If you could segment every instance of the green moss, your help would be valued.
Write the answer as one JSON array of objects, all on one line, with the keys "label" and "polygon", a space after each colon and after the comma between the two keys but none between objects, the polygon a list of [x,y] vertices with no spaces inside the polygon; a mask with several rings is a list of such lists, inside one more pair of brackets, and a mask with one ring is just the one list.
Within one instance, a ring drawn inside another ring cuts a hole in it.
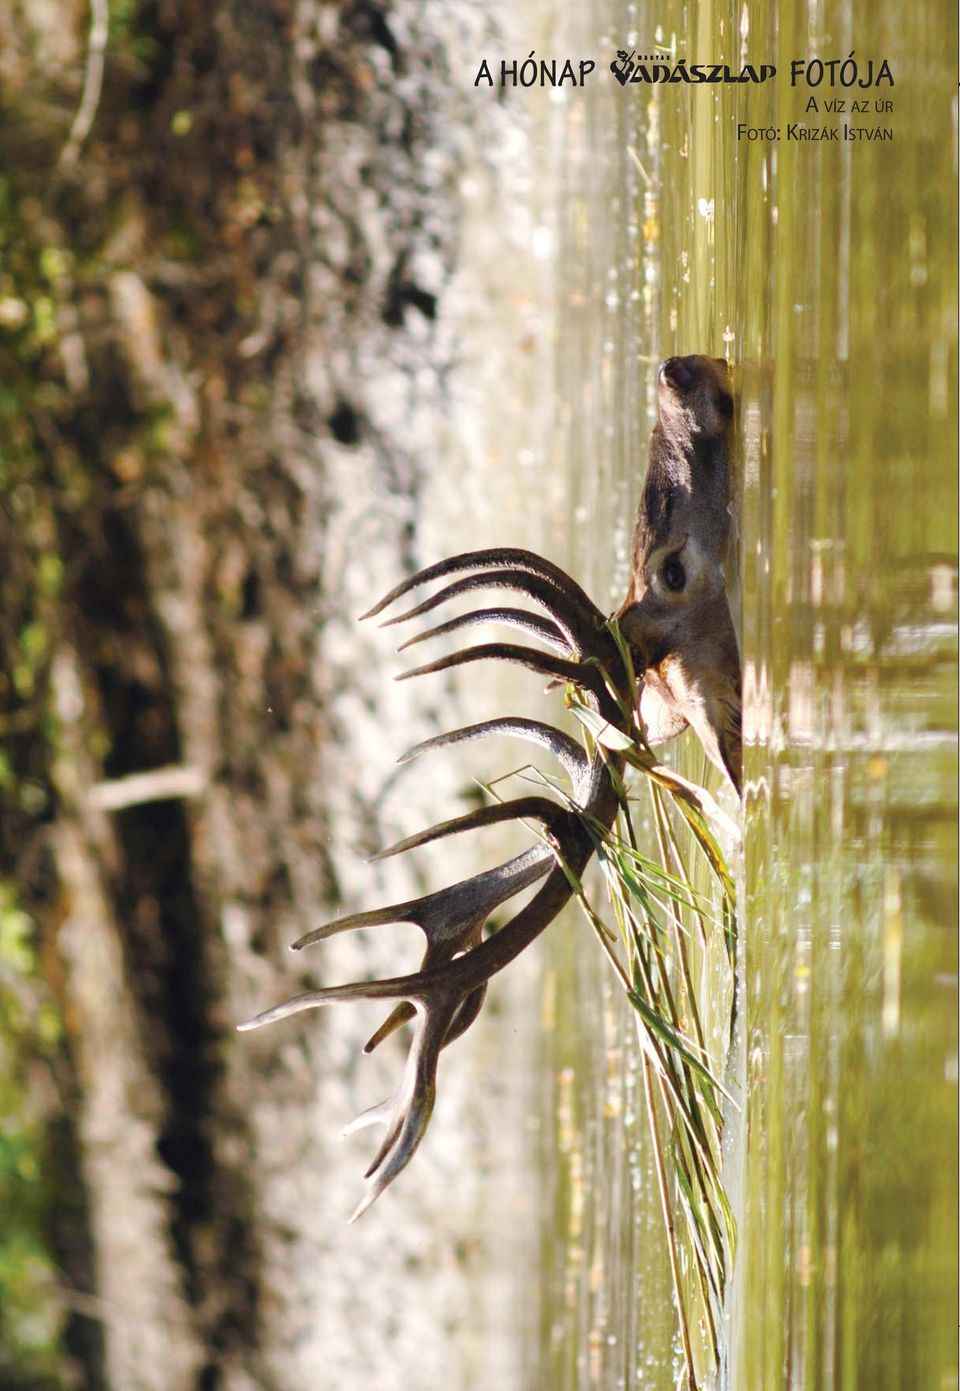
[{"label": "green moss", "polygon": [[60,556],[52,552],[44,553],[39,559],[37,570],[37,581],[43,597],[54,600],[59,594],[63,585],[64,567]]},{"label": "green moss", "polygon": [[28,1088],[28,1059],[47,1056],[59,1039],[59,1020],[52,1019],[49,1005],[37,1009],[36,985],[37,971],[34,922],[19,908],[12,884],[0,882],[0,1210],[4,1215],[0,1228],[0,1381],[15,1370],[17,1381],[9,1383],[44,1387],[57,1385],[58,1349],[63,1313],[57,1292],[55,1274],[46,1245],[46,1188],[41,1160],[43,1148],[43,1117],[37,1113]]},{"label": "green moss", "polygon": [[[276,118],[271,74],[243,31],[226,33],[214,8],[111,0],[107,71],[95,122],[77,169],[54,173],[76,98],[76,71],[24,70],[15,105],[0,104],[4,133],[4,169],[0,182],[0,496],[5,525],[0,557],[0,853],[0,883],[18,881],[0,897],[0,1383],[5,1391],[73,1385],[60,1344],[63,1321],[51,1250],[87,1248],[90,1222],[73,1166],[69,1193],[57,1190],[65,1141],[72,1156],[76,1077],[58,1008],[65,987],[48,965],[55,960],[56,874],[43,824],[59,816],[53,768],[64,755],[63,734],[51,697],[51,662],[66,642],[78,648],[86,669],[115,661],[85,608],[84,581],[103,558],[117,514],[134,515],[147,489],[184,450],[184,428],[158,384],[138,380],[113,314],[112,277],[131,269],[143,279],[157,307],[156,328],[162,351],[172,322],[190,381],[222,376],[229,399],[259,413],[271,402],[258,365],[235,351],[245,321],[256,313],[255,287],[265,256],[259,222],[274,214],[278,165],[270,153]],[[87,716],[79,733],[95,769],[112,755],[111,732]],[[38,1110],[31,1085],[51,1065],[59,1071],[49,1116]],[[235,585],[220,598],[231,617],[241,612],[243,596]],[[230,95],[243,80],[243,109]],[[262,21],[251,13],[252,36]]]}]

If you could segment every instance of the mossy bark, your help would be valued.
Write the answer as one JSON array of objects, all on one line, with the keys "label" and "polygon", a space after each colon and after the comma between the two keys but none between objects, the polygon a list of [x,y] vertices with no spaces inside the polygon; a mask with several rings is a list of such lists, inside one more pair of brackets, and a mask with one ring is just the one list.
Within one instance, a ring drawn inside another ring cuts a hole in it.
[{"label": "mossy bark", "polygon": [[[395,748],[384,736],[386,720],[414,739],[435,729],[437,711],[405,688],[382,698],[382,643],[355,635],[355,613],[417,558],[421,482],[446,428],[445,386],[456,352],[442,312],[457,253],[457,179],[466,159],[481,159],[483,130],[469,131],[462,83],[450,81],[451,55],[482,36],[483,22],[438,3],[320,5],[312,0],[147,1],[114,6],[104,88],[92,132],[76,165],[57,168],[84,66],[84,14],[57,35],[38,11],[10,39],[2,218],[4,495],[2,704],[7,758],[2,816],[4,876],[15,879],[41,939],[39,992],[55,1002],[64,1026],[50,1067],[59,1084],[50,1111],[60,1181],[48,1205],[51,1249],[73,1254],[66,1348],[82,1384],[134,1391],[341,1387],[374,1367],[378,1388],[462,1376],[423,1342],[424,1325],[468,1322],[470,1257],[447,1250],[436,1211],[462,1189],[456,1143],[427,1160],[379,1227],[345,1241],[339,1226],[361,1165],[330,1148],[336,1126],[372,1097],[354,1090],[351,1057],[368,1019],[337,1027],[307,1015],[279,1032],[237,1038],[234,1024],[314,980],[283,949],[299,933],[357,901],[357,857],[381,845],[380,806]],[[116,806],[125,776],[169,767],[183,772],[190,793]],[[363,942],[332,953],[338,975],[394,967],[388,947]],[[417,1266],[419,1316],[399,1320],[390,1310],[390,1279]],[[368,876],[365,895],[410,892],[409,870]]]}]

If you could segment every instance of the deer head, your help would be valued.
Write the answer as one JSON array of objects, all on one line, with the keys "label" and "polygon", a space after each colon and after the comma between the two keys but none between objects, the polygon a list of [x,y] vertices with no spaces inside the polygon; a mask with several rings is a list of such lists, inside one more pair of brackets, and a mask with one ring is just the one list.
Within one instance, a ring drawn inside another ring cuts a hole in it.
[{"label": "deer head", "polygon": [[[401,680],[477,661],[506,660],[574,687],[603,720],[633,738],[638,734],[637,713],[651,719],[650,740],[668,737],[690,723],[736,784],[739,755],[739,664],[718,563],[726,530],[726,431],[731,410],[724,365],[705,358],[670,359],[661,370],[661,406],[638,523],[630,594],[620,612],[622,628],[642,675],[640,687],[606,617],[572,579],[550,561],[522,549],[495,549],[459,555],[423,570],[394,589],[364,617],[382,614],[411,592],[431,582],[446,582],[426,600],[385,622],[400,623],[427,614],[452,599],[491,588],[521,594],[539,611],[503,605],[473,609],[417,635],[404,646],[479,623],[499,623],[519,630],[541,646],[496,642],[470,647],[405,673]],[[248,1030],[308,1009],[346,1000],[383,999],[394,1007],[364,1048],[367,1053],[404,1023],[412,1022],[413,1034],[403,1077],[394,1095],[357,1118],[347,1130],[382,1123],[387,1132],[366,1174],[369,1189],[353,1215],[357,1218],[407,1165],[422,1138],[433,1108],[439,1052],[472,1024],[482,1006],[488,981],[521,953],[567,905],[602,833],[615,821],[623,755],[598,743],[591,755],[562,731],[538,721],[507,717],[473,725],[427,740],[403,756],[402,763],[444,746],[505,733],[539,744],[559,761],[570,782],[566,801],[527,795],[440,823],[383,851],[379,859],[460,832],[511,819],[540,825],[538,842],[500,866],[423,897],[342,918],[305,935],[292,946],[297,951],[344,931],[410,922],[419,926],[427,942],[419,971],[411,975],[312,990],[239,1026]],[[544,881],[535,896],[493,935],[483,939],[483,929],[494,910],[539,879]],[[724,721],[719,718],[721,694],[730,704]],[[721,675],[712,674],[711,660],[723,665]]]},{"label": "deer head", "polygon": [[659,369],[658,418],[651,437],[648,467],[635,529],[629,593],[617,616],[643,682],[640,709],[650,743],[660,742],[692,725],[709,759],[726,774],[739,793],[741,770],[740,660],[724,577],[730,529],[730,468],[733,403],[726,361],[702,356],[670,358]]}]

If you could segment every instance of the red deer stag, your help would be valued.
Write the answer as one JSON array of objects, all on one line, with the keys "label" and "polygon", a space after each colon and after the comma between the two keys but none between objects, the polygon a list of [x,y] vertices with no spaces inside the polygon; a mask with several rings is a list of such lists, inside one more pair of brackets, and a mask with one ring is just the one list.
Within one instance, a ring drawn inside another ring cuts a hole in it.
[{"label": "red deer stag", "polygon": [[[505,606],[484,607],[459,615],[411,639],[405,646],[478,623],[512,626],[541,646],[499,642],[476,645],[405,673],[403,679],[490,658],[513,662],[574,688],[604,721],[632,738],[657,744],[691,725],[709,757],[740,791],[740,665],[723,572],[729,529],[729,462],[733,407],[725,361],[697,356],[668,359],[660,369],[658,418],[651,440],[648,469],[638,513],[628,596],[617,616],[628,654],[626,658],[606,616],[559,566],[527,550],[506,548],[469,552],[430,566],[396,587],[364,617],[376,617],[422,585],[459,576],[417,605],[387,621],[394,624],[424,615],[451,599],[494,588],[522,595],[542,612]],[[387,1132],[365,1176],[369,1187],[353,1218],[365,1211],[406,1166],[421,1141],[433,1109],[439,1051],[465,1031],[479,1014],[489,980],[520,954],[566,906],[603,832],[610,828],[617,813],[622,754],[598,744],[591,755],[561,730],[535,720],[508,717],[490,720],[429,739],[403,756],[402,763],[431,750],[495,734],[509,734],[542,746],[557,758],[572,784],[566,804],[544,796],[525,796],[447,820],[382,852],[388,856],[456,833],[510,820],[540,823],[539,842],[498,867],[420,898],[345,917],[304,935],[292,948],[299,950],[343,931],[397,923],[415,923],[427,941],[420,969],[411,975],[316,989],[261,1014],[240,1028],[252,1029],[310,1008],[347,1000],[378,999],[395,1002],[392,1011],[364,1048],[367,1053],[402,1024],[412,1020],[413,1034],[403,1077],[393,1097],[362,1114],[348,1129],[382,1123]],[[482,937],[484,926],[499,905],[542,878],[537,894],[492,936]]]}]

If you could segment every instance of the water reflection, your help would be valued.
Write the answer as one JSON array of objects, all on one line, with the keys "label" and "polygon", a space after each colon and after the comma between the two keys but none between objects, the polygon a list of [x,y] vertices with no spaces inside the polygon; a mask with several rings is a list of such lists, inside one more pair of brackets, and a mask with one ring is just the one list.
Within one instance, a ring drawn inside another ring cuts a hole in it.
[{"label": "water reflection", "polygon": [[[729,1180],[740,1205],[741,1243],[729,1312],[726,1384],[739,1388],[955,1387],[956,1081],[956,623],[954,403],[946,382],[956,348],[949,78],[942,61],[945,16],[926,0],[896,15],[842,0],[806,4],[665,6],[597,4],[566,23],[558,51],[595,52],[602,67],[624,42],[675,41],[678,53],[774,61],[785,71],[797,54],[857,49],[887,56],[897,76],[894,147],[736,144],[739,111],[758,124],[797,118],[786,83],[746,94],[670,88],[629,100],[615,83],[599,84],[556,108],[553,155],[558,178],[560,456],[571,476],[571,565],[601,602],[622,596],[629,530],[652,413],[652,361],[673,352],[725,352],[740,369],[743,480],[742,548],[747,830],[740,1065],[747,1095],[741,1121],[731,1120]],[[556,934],[546,1016],[552,1023],[542,1155],[549,1186],[543,1237],[540,1347],[527,1384],[560,1388],[671,1387],[678,1368],[660,1221],[637,1102],[632,1022],[603,974],[593,942],[575,924]]]}]

